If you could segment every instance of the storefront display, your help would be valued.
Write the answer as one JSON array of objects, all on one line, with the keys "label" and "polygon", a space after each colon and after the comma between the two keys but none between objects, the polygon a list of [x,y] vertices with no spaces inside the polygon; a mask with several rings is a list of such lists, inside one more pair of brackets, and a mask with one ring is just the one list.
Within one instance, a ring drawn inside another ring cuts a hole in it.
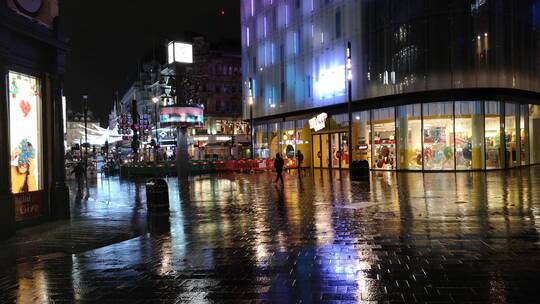
[{"label": "storefront display", "polygon": [[484,133],[485,141],[486,169],[497,169],[503,167],[503,160],[501,150],[501,126],[500,107],[500,103],[496,101],[487,101],[484,106],[485,110],[485,135]]},{"label": "storefront display", "polygon": [[41,118],[41,86],[39,80],[34,77],[10,71],[9,76],[9,126],[11,160],[11,185],[15,200],[16,220],[20,221],[41,216],[41,190],[43,189],[42,172],[42,141]]},{"label": "storefront display", "polygon": [[372,120],[373,136],[372,140],[373,142],[373,169],[383,169],[390,170],[395,168],[395,157],[396,153],[395,148],[395,123],[394,108],[387,108],[374,110],[372,112],[373,122]]}]

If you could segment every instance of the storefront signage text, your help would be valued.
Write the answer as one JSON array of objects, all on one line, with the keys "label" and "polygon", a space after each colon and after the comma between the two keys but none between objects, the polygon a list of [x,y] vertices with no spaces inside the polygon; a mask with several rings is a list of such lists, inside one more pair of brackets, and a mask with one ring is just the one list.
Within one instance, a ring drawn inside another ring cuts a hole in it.
[{"label": "storefront signage text", "polygon": [[322,113],[314,117],[309,120],[309,124],[310,128],[317,132],[325,128],[326,126],[326,120],[328,116],[327,113]]}]

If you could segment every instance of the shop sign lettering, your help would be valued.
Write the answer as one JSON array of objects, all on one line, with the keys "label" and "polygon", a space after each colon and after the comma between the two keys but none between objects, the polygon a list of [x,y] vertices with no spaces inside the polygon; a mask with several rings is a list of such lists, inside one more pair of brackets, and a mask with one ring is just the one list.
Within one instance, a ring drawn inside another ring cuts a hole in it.
[{"label": "shop sign lettering", "polygon": [[322,113],[314,117],[309,120],[309,124],[310,128],[317,132],[325,128],[326,126],[326,120],[328,116],[327,113]]}]

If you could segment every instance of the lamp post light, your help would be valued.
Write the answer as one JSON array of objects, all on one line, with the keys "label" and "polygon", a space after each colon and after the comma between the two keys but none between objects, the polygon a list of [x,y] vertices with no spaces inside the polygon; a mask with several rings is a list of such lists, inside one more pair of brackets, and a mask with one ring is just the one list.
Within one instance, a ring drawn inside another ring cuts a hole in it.
[{"label": "lamp post light", "polygon": [[254,133],[253,126],[253,106],[254,102],[253,93],[253,80],[250,76],[249,80],[248,101],[250,113],[250,139],[251,159],[254,159],[254,144],[253,137]]},{"label": "lamp post light", "polygon": [[158,139],[158,123],[157,106],[159,99],[158,97],[154,97],[153,96],[152,101],[154,104],[154,114],[155,130],[155,134],[154,145],[155,143],[154,150],[154,162],[157,163],[157,159]]},{"label": "lamp post light", "polygon": [[347,58],[346,67],[347,71],[348,91],[348,121],[349,119],[348,132],[349,136],[348,137],[348,157],[349,171],[352,166],[353,152],[352,129],[352,53],[351,42],[348,42],[346,52]]}]

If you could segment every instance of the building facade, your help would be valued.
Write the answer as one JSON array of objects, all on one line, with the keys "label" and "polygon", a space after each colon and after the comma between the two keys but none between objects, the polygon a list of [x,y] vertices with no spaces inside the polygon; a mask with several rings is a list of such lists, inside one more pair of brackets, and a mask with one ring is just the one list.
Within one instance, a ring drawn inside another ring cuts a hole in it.
[{"label": "building facade", "polygon": [[64,160],[64,131],[62,99],[63,76],[65,69],[66,41],[61,26],[61,20],[58,13],[58,1],[53,0],[33,1],[8,0],[0,2],[0,87],[4,93],[0,95],[0,174],[2,178],[0,185],[0,239],[11,236],[17,228],[54,219],[69,218],[69,191],[65,183]]},{"label": "building facade", "polygon": [[[372,169],[385,170],[423,170],[427,171],[500,169],[540,163],[540,105],[539,1],[475,0],[432,1],[426,0],[310,0],[306,1],[242,0],[241,7],[243,76],[244,86],[244,118],[249,120],[250,106],[254,119],[255,155],[260,158],[272,157],[279,151],[291,164],[298,149],[304,154],[304,165],[316,168],[349,168],[349,154],[353,160],[368,160]],[[348,104],[348,67],[352,74],[351,87],[350,120]],[[348,66],[347,46],[350,41],[350,61]]]},{"label": "building facade", "polygon": [[[143,137],[141,142],[143,150],[149,150],[151,139],[156,137],[155,127],[158,126],[157,141],[168,157],[172,158],[176,145],[176,132],[174,128],[162,127],[159,122],[159,112],[161,107],[173,102],[177,98],[185,98],[183,90],[189,92],[190,99],[194,102],[204,106],[204,127],[189,130],[188,142],[190,157],[194,159],[202,159],[210,157],[223,159],[244,157],[249,146],[249,130],[248,125],[242,118],[241,57],[239,53],[220,45],[213,45],[202,36],[196,35],[186,40],[193,44],[193,63],[186,66],[184,75],[170,76],[172,69],[155,61],[142,64],[139,79],[132,84],[120,99],[119,115],[112,115],[117,117],[131,112],[132,101],[136,100],[138,115],[146,115],[146,119],[153,129],[147,136]],[[185,82],[190,82],[186,87],[178,85]],[[154,97],[159,99],[156,105],[153,101]],[[145,154],[151,157],[152,152]],[[129,135],[131,131],[126,127]],[[129,146],[126,140],[125,146]]]}]

